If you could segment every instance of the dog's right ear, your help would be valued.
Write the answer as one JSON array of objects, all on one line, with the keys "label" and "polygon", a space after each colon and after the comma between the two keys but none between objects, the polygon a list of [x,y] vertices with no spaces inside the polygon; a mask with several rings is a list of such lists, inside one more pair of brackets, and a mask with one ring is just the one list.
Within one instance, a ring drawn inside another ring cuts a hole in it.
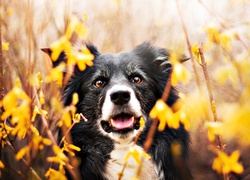
[{"label": "dog's right ear", "polygon": [[98,50],[93,44],[89,43],[87,44],[86,45],[87,49],[92,53],[90,54],[93,54],[95,58],[101,54]]}]

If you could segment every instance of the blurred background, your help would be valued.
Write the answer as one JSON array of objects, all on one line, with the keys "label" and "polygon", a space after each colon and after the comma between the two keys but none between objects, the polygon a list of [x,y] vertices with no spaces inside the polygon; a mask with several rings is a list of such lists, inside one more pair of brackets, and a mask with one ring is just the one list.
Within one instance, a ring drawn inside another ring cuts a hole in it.
[{"label": "blurred background", "polygon": [[[4,52],[5,69],[4,67],[5,87],[6,92],[10,90],[16,77],[20,78],[23,86],[28,94],[32,94],[28,87],[27,76],[36,72],[40,72],[45,76],[51,70],[51,63],[48,58],[40,49],[49,46],[65,33],[66,28],[70,16],[75,15],[81,19],[87,28],[87,35],[86,42],[92,42],[102,53],[109,52],[114,53],[122,51],[127,51],[131,49],[142,42],[149,41],[158,46],[183,53],[190,57],[186,39],[188,37],[191,45],[203,43],[204,45],[205,57],[208,62],[208,70],[211,80],[217,106],[222,103],[233,102],[237,102],[244,87],[230,82],[222,84],[218,83],[214,77],[214,73],[217,68],[223,66],[229,61],[233,61],[246,56],[249,61],[250,43],[250,0],[244,0],[164,0],[65,0],[61,1],[53,0],[13,0],[11,1],[3,0],[0,9],[2,13],[2,42],[9,42],[9,50]],[[204,128],[203,124],[199,124],[190,130],[191,138],[190,169],[191,169],[195,179],[221,179],[211,168],[214,156],[209,150],[206,130]],[[250,179],[250,149],[249,145],[243,146],[233,139],[229,142],[226,142],[226,151],[230,153],[234,150],[239,149],[241,153],[240,159],[246,169],[243,174],[238,176],[232,176],[233,179]],[[183,64],[191,72],[192,76],[191,81],[187,84],[180,83],[176,88],[181,92],[188,95],[198,89],[195,79],[191,61],[188,61]],[[56,87],[52,85],[46,85],[46,98],[49,99],[56,90]],[[218,43],[214,37],[216,33],[225,35],[226,44]],[[205,83],[201,67],[197,63],[196,65],[203,89]],[[228,112],[218,109],[219,117]],[[73,37],[72,42],[78,41]]]}]

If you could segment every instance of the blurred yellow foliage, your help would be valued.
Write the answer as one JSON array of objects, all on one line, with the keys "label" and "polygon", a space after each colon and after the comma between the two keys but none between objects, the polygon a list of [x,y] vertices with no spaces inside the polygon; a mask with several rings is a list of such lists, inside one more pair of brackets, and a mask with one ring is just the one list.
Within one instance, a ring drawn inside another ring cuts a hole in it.
[{"label": "blurred yellow foliage", "polygon": [[171,82],[173,86],[177,85],[180,81],[181,82],[185,84],[188,84],[191,78],[191,75],[189,71],[180,63],[176,63],[174,64],[173,65],[173,70],[171,78]]},{"label": "blurred yellow foliage", "polygon": [[235,67],[232,63],[229,63],[224,66],[217,69],[216,70],[214,74],[214,76],[218,83],[220,83],[222,85],[226,83],[226,82],[230,82],[231,83],[235,86],[239,85],[239,75],[236,68]]},{"label": "blurred yellow foliage", "polygon": [[59,85],[57,86],[62,87],[63,83],[63,73],[66,68],[66,64],[64,63],[60,63],[59,65],[51,70],[49,75],[47,76],[45,80],[47,81],[45,82],[54,82],[54,81]]},{"label": "blurred yellow foliage", "polygon": [[207,32],[207,36],[208,42],[218,44],[226,50],[229,51],[232,49],[232,41],[234,36],[235,36],[234,32],[222,32],[218,29],[217,28],[212,26],[209,26],[205,28],[206,34]]}]

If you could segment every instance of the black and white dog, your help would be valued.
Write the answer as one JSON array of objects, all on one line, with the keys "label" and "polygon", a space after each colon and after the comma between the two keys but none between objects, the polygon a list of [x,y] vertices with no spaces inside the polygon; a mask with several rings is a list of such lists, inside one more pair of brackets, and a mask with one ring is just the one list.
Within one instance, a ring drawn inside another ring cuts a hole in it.
[{"label": "black and white dog", "polygon": [[[124,156],[132,145],[136,135],[140,127],[139,120],[142,116],[145,121],[142,133],[137,143],[138,148],[142,149],[143,144],[145,140],[152,121],[149,117],[149,113],[157,99],[161,98],[165,86],[171,70],[171,65],[168,60],[169,56],[169,52],[164,49],[155,47],[148,43],[143,43],[130,51],[116,54],[102,54],[92,45],[86,45],[94,56],[94,65],[88,68],[84,71],[80,71],[76,67],[73,75],[66,87],[64,93],[64,104],[68,106],[71,102],[73,93],[77,92],[79,96],[79,101],[77,105],[77,111],[85,116],[88,121],[82,121],[74,126],[71,132],[74,145],[78,146],[82,150],[76,154],[81,159],[80,168],[81,178],[86,180],[93,179],[99,180],[104,179],[113,180],[118,178],[118,172],[121,172],[124,164]],[[139,179],[151,180],[152,179],[183,179],[183,169],[180,167],[186,167],[185,164],[189,141],[188,134],[182,126],[178,129],[171,129],[167,127],[164,131],[155,133],[152,145],[148,153],[153,158],[144,161],[139,175]],[[129,179],[136,175],[137,165],[133,160],[129,160],[123,175],[122,179]],[[178,141],[182,147],[181,161],[176,163],[171,153],[171,144]],[[177,101],[178,97],[172,87],[166,103],[171,106]],[[66,58],[61,54],[59,62]]]}]

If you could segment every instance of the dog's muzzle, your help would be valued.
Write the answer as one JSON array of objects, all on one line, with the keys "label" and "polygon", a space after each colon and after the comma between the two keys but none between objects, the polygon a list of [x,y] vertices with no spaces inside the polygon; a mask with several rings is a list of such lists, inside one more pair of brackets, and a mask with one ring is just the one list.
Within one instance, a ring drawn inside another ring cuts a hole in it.
[{"label": "dog's muzzle", "polygon": [[138,130],[140,127],[140,122],[139,124],[140,118],[142,116],[136,116],[134,112],[133,111],[133,105],[131,102],[135,97],[132,91],[133,90],[128,89],[114,88],[113,90],[109,92],[109,98],[110,106],[112,106],[114,114],[110,115],[110,118],[106,120],[102,120],[101,123],[103,130],[108,133],[112,132],[125,133],[135,129]]}]

